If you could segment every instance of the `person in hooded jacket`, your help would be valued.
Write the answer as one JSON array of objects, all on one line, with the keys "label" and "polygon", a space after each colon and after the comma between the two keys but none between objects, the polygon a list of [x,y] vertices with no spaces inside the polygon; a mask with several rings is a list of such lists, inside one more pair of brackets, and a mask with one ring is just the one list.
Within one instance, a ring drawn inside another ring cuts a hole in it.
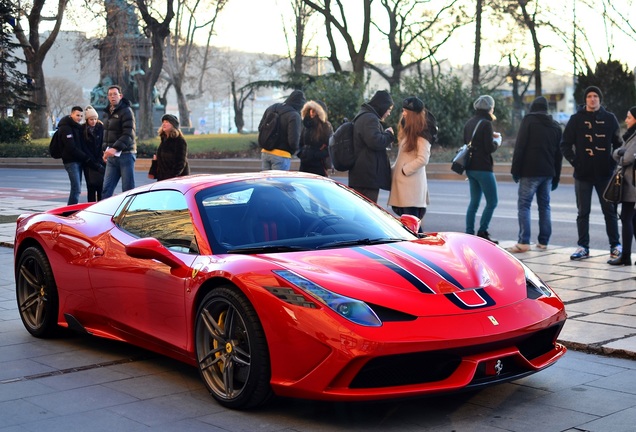
[{"label": "person in hooded jacket", "polygon": [[165,114],[162,118],[162,124],[158,131],[159,136],[161,141],[153,158],[153,164],[147,178],[162,180],[180,176],[185,176],[190,174],[189,166],[187,158],[187,144],[182,132],[179,128],[179,122],[176,116],[169,114]]},{"label": "person in hooded jacket", "polygon": [[89,158],[82,148],[82,127],[81,123],[84,114],[83,109],[79,106],[74,106],[71,110],[71,114],[64,117],[59,121],[57,128],[63,143],[62,161],[69,178],[71,187],[67,203],[68,205],[77,204],[81,193],[81,180],[83,167]]},{"label": "person in hooded jacket", "polygon": [[[431,135],[427,133],[426,113],[423,101],[416,97],[407,97],[402,104],[402,116],[398,128],[398,154],[392,169],[392,183],[388,201],[388,204],[398,216],[405,214],[416,216],[422,221],[429,201],[426,170],[426,166],[429,162],[431,151],[431,145],[426,137]],[[422,226],[420,222],[420,232],[422,232]]]},{"label": "person in hooded jacket", "polygon": [[592,195],[595,189],[604,216],[605,226],[610,248],[610,259],[619,258],[622,252],[618,227],[617,205],[606,201],[601,197],[616,165],[611,153],[622,145],[619,123],[615,115],[602,107],[602,92],[597,86],[590,86],[585,89],[584,94],[585,103],[576,113],[571,116],[564,130],[560,146],[563,156],[574,168],[575,191],[577,207],[577,230],[578,234],[577,249],[569,258],[573,260],[582,260],[590,257],[589,250],[590,234],[589,229]]},{"label": "person in hooded jacket", "polygon": [[261,121],[263,122],[271,110],[279,110],[280,114],[280,135],[278,143],[273,150],[262,149],[261,154],[262,170],[289,170],[291,166],[291,158],[298,150],[302,127],[302,121],[300,112],[306,101],[304,93],[300,90],[294,90],[285,101],[284,103],[276,103],[267,108]]},{"label": "person in hooded jacket", "polygon": [[498,203],[497,183],[493,170],[494,161],[492,155],[497,149],[501,143],[501,135],[493,130],[492,121],[496,120],[494,114],[495,100],[489,95],[481,95],[474,101],[473,106],[475,113],[466,123],[464,127],[464,143],[471,142],[472,158],[466,172],[470,188],[470,199],[466,215],[466,233],[475,234],[475,226],[476,214],[479,207],[482,195],[486,198],[486,204],[481,217],[477,235],[498,245],[498,241],[492,238],[488,230],[494,211]]},{"label": "person in hooded jacket", "polygon": [[362,105],[354,120],[354,126],[353,130],[354,150],[356,159],[354,165],[348,172],[348,186],[355,190],[369,199],[377,203],[380,189],[391,190],[391,169],[387,149],[390,148],[395,138],[394,133],[391,127],[385,129],[382,123],[390,114],[394,104],[391,96],[387,91],[381,90],[376,92],[370,100]]},{"label": "person in hooded jacket", "polygon": [[299,171],[304,172],[312,173],[326,177],[330,168],[328,147],[329,143],[329,139],[333,133],[333,129],[331,124],[327,118],[327,109],[325,104],[321,101],[316,101],[310,100],[303,107],[301,113],[303,125],[298,154],[300,161]]},{"label": "person in hooded jacket", "polygon": [[103,159],[106,163],[106,169],[102,193],[103,199],[112,196],[121,177],[122,183],[122,192],[135,188],[134,168],[136,159],[136,124],[133,110],[128,99],[124,97],[120,85],[111,85],[107,92],[109,104],[104,110],[104,126],[105,130],[103,148],[104,152]]},{"label": "person in hooded jacket", "polygon": [[85,164],[83,168],[87,186],[87,202],[93,202],[102,200],[102,192],[105,167],[103,160],[103,152],[102,148],[104,131],[103,123],[98,119],[98,115],[95,109],[89,105],[84,110],[84,116],[86,121],[83,126],[82,133],[82,139],[83,149],[90,160],[90,163]]},{"label": "person in hooded jacket", "polygon": [[530,111],[523,119],[518,132],[512,160],[511,173],[514,181],[519,184],[517,201],[519,230],[518,243],[507,250],[513,253],[520,253],[530,251],[531,221],[531,207],[535,194],[537,202],[539,215],[539,228],[537,248],[541,250],[546,250],[552,231],[551,221],[550,192],[558,187],[562,165],[562,157],[560,147],[562,132],[561,126],[548,113],[548,100],[541,95],[533,101],[530,107]]},{"label": "person in hooded jacket", "polygon": [[634,173],[634,165],[636,158],[636,106],[632,106],[628,111],[626,116],[625,123],[627,130],[623,136],[624,144],[618,149],[613,152],[613,159],[624,167],[623,172],[623,183],[621,203],[621,211],[620,216],[622,224],[622,251],[621,256],[609,260],[608,264],[612,265],[627,266],[632,266],[631,255],[632,239],[636,234],[636,214],[635,210],[636,200],[636,181]]}]

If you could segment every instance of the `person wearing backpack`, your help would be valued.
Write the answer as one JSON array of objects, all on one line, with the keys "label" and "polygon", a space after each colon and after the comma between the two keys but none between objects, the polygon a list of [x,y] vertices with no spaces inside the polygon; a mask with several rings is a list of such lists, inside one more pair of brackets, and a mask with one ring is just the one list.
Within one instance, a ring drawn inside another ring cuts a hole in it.
[{"label": "person wearing backpack", "polygon": [[67,172],[70,182],[70,190],[67,205],[78,204],[81,192],[81,181],[84,164],[89,160],[88,156],[82,149],[82,127],[81,123],[84,114],[83,109],[79,106],[74,106],[71,110],[71,114],[64,117],[60,120],[57,127],[59,136],[63,144],[62,157],[62,161]]},{"label": "person wearing backpack", "polygon": [[302,126],[302,121],[300,112],[306,101],[303,91],[299,90],[294,90],[284,103],[276,103],[267,108],[259,126],[259,135],[262,130],[265,119],[269,117],[272,111],[278,111],[277,125],[272,125],[275,130],[276,137],[276,141],[271,148],[262,148],[261,152],[262,170],[289,170],[291,166],[291,158],[298,150]]},{"label": "person wearing backpack", "polygon": [[316,101],[310,100],[304,106],[301,112],[303,122],[303,126],[300,143],[300,149],[298,153],[301,163],[298,171],[312,173],[327,177],[330,168],[328,147],[329,139],[333,133],[332,125],[327,119],[327,106],[321,101]]},{"label": "person wearing backpack", "polygon": [[380,189],[390,190],[391,184],[391,169],[387,149],[391,147],[395,137],[391,127],[385,129],[382,123],[390,114],[393,107],[393,101],[391,95],[386,91],[382,90],[376,92],[370,100],[362,105],[360,110],[356,116],[353,128],[353,138],[355,157],[355,163],[348,173],[348,185],[355,190],[369,199],[377,203]]}]

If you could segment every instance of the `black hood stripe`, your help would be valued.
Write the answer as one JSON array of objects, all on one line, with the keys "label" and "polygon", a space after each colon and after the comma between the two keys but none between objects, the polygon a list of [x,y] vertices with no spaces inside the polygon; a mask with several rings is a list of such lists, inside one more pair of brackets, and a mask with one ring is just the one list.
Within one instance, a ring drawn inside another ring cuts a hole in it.
[{"label": "black hood stripe", "polygon": [[465,289],[460,282],[455,279],[452,275],[442,268],[430,260],[419,254],[414,252],[407,247],[401,243],[395,243],[390,246],[408,255],[414,259],[424,264],[437,274],[442,278],[462,290]]},{"label": "black hood stripe", "polygon": [[433,290],[416,276],[408,271],[387,259],[376,254],[364,248],[355,248],[356,251],[377,262],[397,273],[405,279],[421,292],[429,294],[435,294],[435,291]]}]

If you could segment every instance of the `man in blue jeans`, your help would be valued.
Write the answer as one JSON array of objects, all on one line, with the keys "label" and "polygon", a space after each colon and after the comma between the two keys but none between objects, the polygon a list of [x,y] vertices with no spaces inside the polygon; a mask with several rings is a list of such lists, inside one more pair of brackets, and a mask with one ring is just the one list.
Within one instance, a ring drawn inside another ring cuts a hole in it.
[{"label": "man in blue jeans", "polygon": [[598,87],[590,86],[584,90],[585,103],[570,119],[565,128],[560,146],[563,155],[574,168],[575,189],[577,208],[578,247],[570,257],[573,261],[589,258],[589,218],[593,191],[595,190],[604,216],[606,231],[608,237],[611,260],[621,256],[622,252],[618,227],[617,205],[603,200],[602,195],[616,164],[612,156],[613,151],[621,147],[623,142],[618,121],[614,114],[602,108],[602,93]]},{"label": "man in blue jeans", "polygon": [[106,163],[106,167],[102,195],[103,199],[112,196],[121,177],[122,183],[122,192],[135,188],[134,169],[136,158],[136,126],[134,114],[129,101],[123,97],[121,88],[116,84],[109,87],[107,95],[110,104],[105,108],[104,135],[103,145],[104,153],[103,158]]},{"label": "man in blue jeans", "polygon": [[514,182],[519,183],[518,194],[518,220],[519,226],[518,243],[507,250],[513,253],[520,253],[530,251],[531,221],[531,205],[536,194],[539,215],[539,229],[537,249],[542,250],[547,249],[552,230],[551,225],[550,191],[556,189],[559,183],[562,164],[562,157],[560,146],[562,135],[561,127],[548,113],[548,103],[545,97],[540,96],[533,101],[530,107],[530,112],[523,118],[517,137],[512,160],[511,171]]},{"label": "man in blue jeans", "polygon": [[78,204],[81,192],[81,181],[84,163],[89,159],[88,155],[82,151],[82,140],[81,135],[82,127],[81,123],[84,114],[83,109],[79,106],[74,106],[71,110],[71,114],[62,118],[57,125],[58,135],[63,144],[62,161],[69,177],[70,183],[70,190],[67,205]]}]

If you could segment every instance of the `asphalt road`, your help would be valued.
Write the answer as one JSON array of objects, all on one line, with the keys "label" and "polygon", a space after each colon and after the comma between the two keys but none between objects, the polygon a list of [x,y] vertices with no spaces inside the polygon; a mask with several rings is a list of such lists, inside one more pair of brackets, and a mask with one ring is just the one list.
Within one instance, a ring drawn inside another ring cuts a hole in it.
[{"label": "asphalt road", "polygon": [[[465,212],[469,199],[468,183],[463,180],[429,180],[430,202],[424,221],[425,231],[465,231]],[[70,189],[65,170],[60,169],[0,169],[0,188],[17,188],[27,194],[36,194],[40,196],[56,196],[51,201],[59,201],[62,205],[67,201],[64,195]],[[576,209],[573,185],[560,185],[558,189],[552,193],[552,204],[553,234],[550,244],[555,245],[576,247],[577,236],[576,225]],[[489,231],[493,237],[502,240],[516,240],[518,231],[516,201],[517,193],[517,185],[511,182],[500,182],[498,186],[499,196],[499,203],[494,215]],[[598,249],[609,249],[604,223],[598,200],[593,200],[593,204],[590,224],[591,248]],[[536,242],[538,231],[536,204],[533,208],[532,242]],[[151,182],[146,176],[145,172],[137,171],[136,176],[136,184],[141,185]],[[378,203],[385,207],[388,199],[388,192],[382,190]],[[478,220],[485,203],[482,199]],[[345,183],[347,178],[336,178]],[[86,200],[84,195],[80,200]]]}]

